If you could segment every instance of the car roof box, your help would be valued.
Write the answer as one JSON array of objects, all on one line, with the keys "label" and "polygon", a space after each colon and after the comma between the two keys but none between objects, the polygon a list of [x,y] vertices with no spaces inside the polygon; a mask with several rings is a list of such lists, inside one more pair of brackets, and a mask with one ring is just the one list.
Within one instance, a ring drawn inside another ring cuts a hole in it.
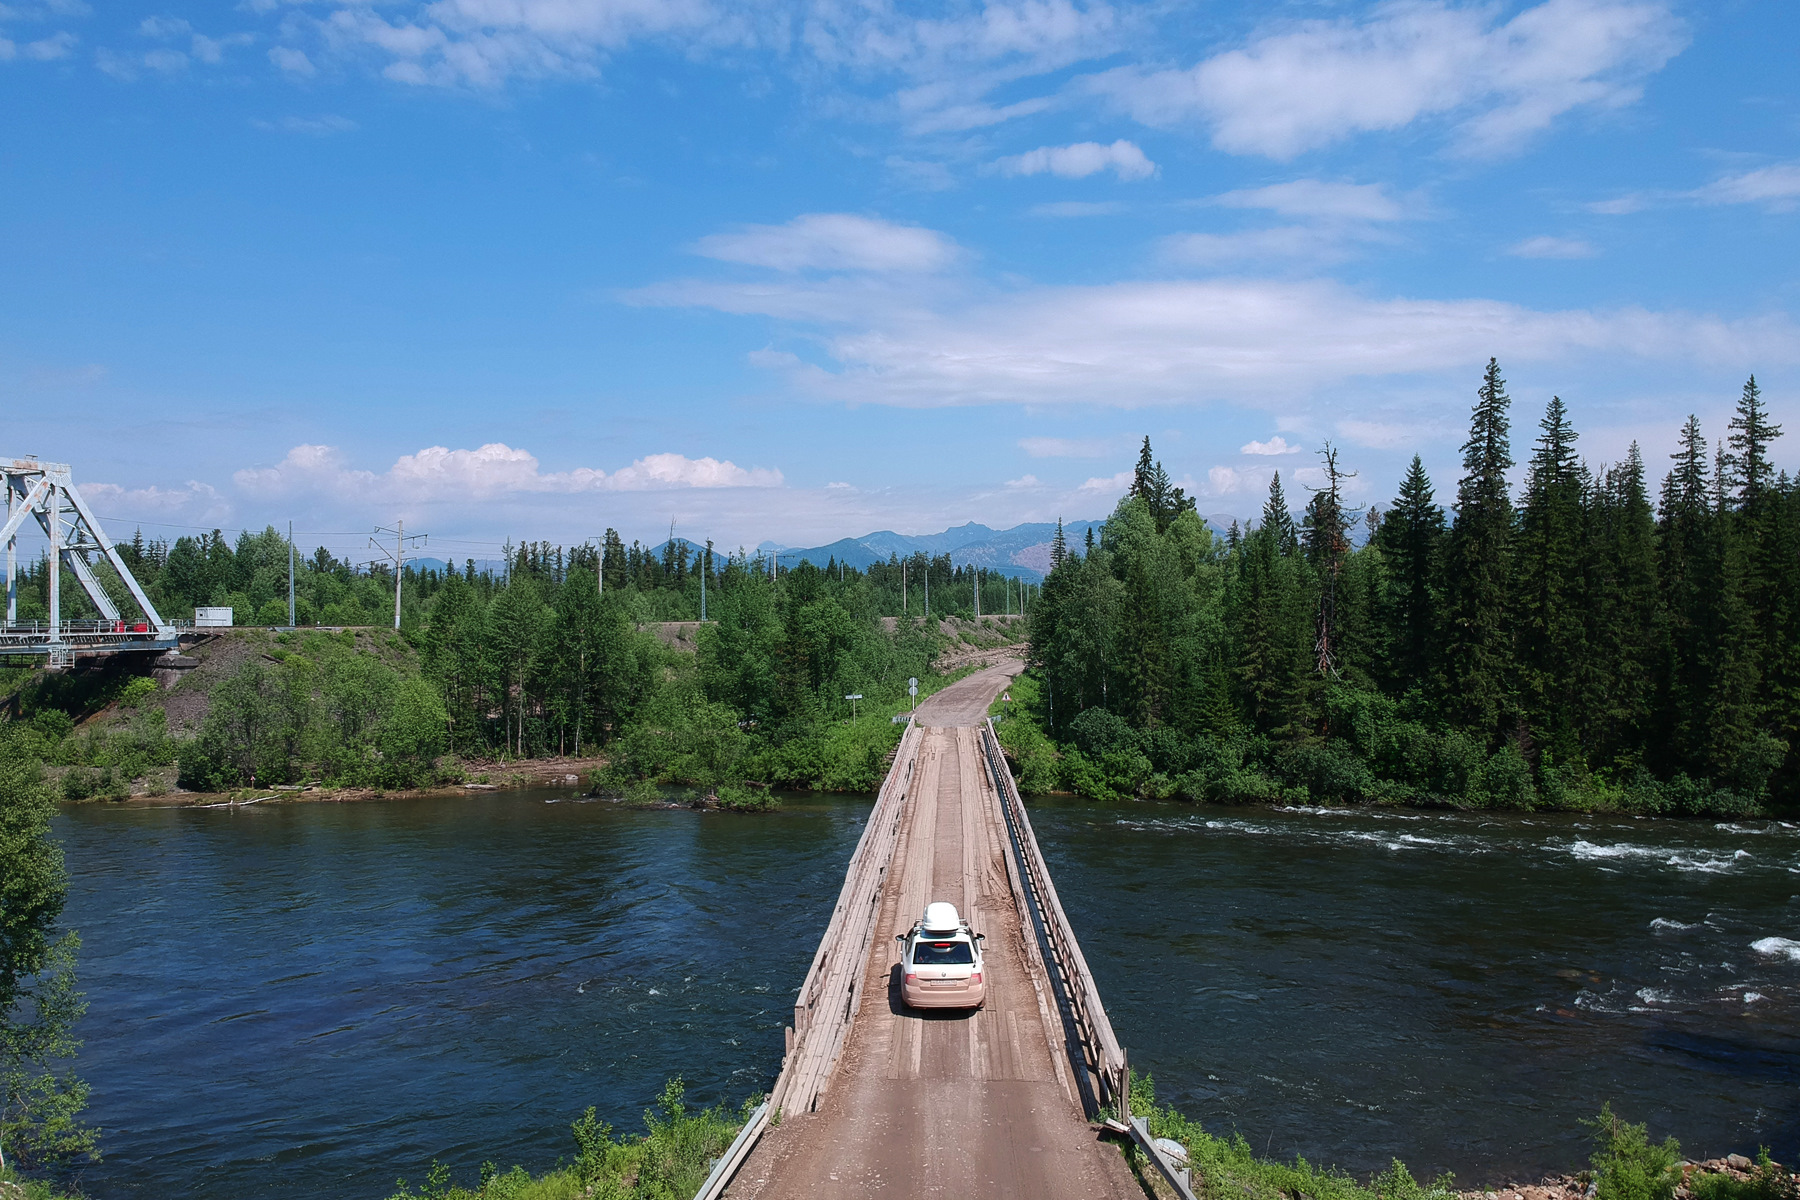
[{"label": "car roof box", "polygon": [[934,932],[956,932],[961,928],[961,922],[955,906],[948,902],[933,902],[926,906],[921,924],[924,930]]}]

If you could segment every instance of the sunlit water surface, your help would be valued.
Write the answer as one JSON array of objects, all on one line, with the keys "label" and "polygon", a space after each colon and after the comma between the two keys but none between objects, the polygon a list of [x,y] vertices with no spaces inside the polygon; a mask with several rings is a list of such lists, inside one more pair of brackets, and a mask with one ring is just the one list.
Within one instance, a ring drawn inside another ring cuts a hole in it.
[{"label": "sunlit water surface", "polygon": [[[91,1003],[81,1061],[108,1156],[82,1179],[94,1197],[379,1199],[440,1156],[470,1180],[482,1159],[546,1168],[568,1152],[567,1121],[587,1105],[628,1129],[670,1074],[685,1076],[691,1100],[737,1100],[771,1081],[792,1003],[867,812],[867,799],[793,796],[771,817],[631,810],[537,789],[445,799],[196,810],[82,806],[58,818],[74,881],[67,921],[83,933],[82,978]],[[1576,1121],[1604,1101],[1699,1150],[1800,1149],[1800,826],[1230,809],[1052,801],[1032,807],[1045,852],[1133,1064],[1155,1073],[1160,1094],[1219,1131],[1241,1130],[1259,1149],[1369,1171],[1397,1155],[1427,1174],[1451,1168],[1472,1182],[1570,1167],[1585,1155]]]}]

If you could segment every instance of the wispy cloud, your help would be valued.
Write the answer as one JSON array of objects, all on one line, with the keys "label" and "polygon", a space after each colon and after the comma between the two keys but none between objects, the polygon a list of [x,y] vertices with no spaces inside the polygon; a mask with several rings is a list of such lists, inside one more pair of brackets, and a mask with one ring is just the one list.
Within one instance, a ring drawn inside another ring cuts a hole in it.
[{"label": "wispy cloud", "polygon": [[776,469],[744,468],[729,461],[707,457],[691,459],[676,453],[651,454],[613,472],[583,467],[563,472],[542,472],[537,458],[528,451],[492,442],[472,450],[434,446],[400,457],[384,474],[350,467],[340,451],[328,445],[306,444],[293,447],[281,462],[266,468],[247,468],[233,473],[234,482],[248,493],[265,496],[308,492],[322,487],[374,489],[389,498],[420,499],[455,497],[475,499],[521,493],[557,493],[644,491],[690,488],[770,488],[783,486],[783,473]]},{"label": "wispy cloud", "polygon": [[1636,308],[1541,310],[1493,299],[1379,298],[1326,280],[1213,279],[1124,282],[1097,286],[1023,287],[997,294],[947,285],[932,296],[913,288],[884,291],[843,276],[819,280],[777,278],[749,283],[682,281],[642,289],[625,298],[639,304],[711,308],[808,324],[832,365],[824,367],[775,350],[755,361],[784,373],[802,390],[849,400],[922,407],[995,403],[1136,405],[1226,399],[1257,405],[1355,379],[1425,375],[1484,361],[1490,355],[1539,362],[1603,355],[1615,360],[1800,363],[1800,329],[1784,314],[1738,319]]},{"label": "wispy cloud", "polygon": [[331,113],[315,117],[288,116],[275,120],[253,119],[250,124],[255,128],[267,131],[288,133],[319,137],[358,130],[357,122]]},{"label": "wispy cloud", "polygon": [[1149,70],[1129,65],[1090,78],[1082,85],[1146,124],[1175,127],[1197,124],[1207,128],[1217,149],[1283,159],[1363,133],[1397,130],[1432,115],[1456,119],[1456,148],[1476,155],[1507,151],[1574,109],[1621,107],[1639,99],[1643,81],[1684,47],[1686,31],[1666,4],[1611,0],[1548,0],[1498,24],[1493,7],[1456,7],[1440,2],[1396,2],[1379,5],[1366,16],[1285,24],[1186,69]]},{"label": "wispy cloud", "polygon": [[1695,201],[1710,204],[1755,204],[1779,211],[1788,211],[1800,203],[1800,162],[1786,162],[1722,177],[1688,194]]},{"label": "wispy cloud", "polygon": [[719,260],[791,272],[810,269],[834,271],[931,272],[947,267],[958,255],[954,241],[932,230],[849,214],[804,214],[783,225],[753,225],[701,238],[693,247],[695,253]]},{"label": "wispy cloud", "polygon": [[1592,244],[1584,240],[1546,235],[1539,235],[1522,240],[1508,247],[1507,253],[1520,258],[1574,260],[1596,257],[1599,252]]},{"label": "wispy cloud", "polygon": [[1027,176],[1047,173],[1063,178],[1082,178],[1111,169],[1121,181],[1148,179],[1157,173],[1157,168],[1136,144],[1120,138],[1109,145],[1093,142],[1086,142],[1063,146],[1042,147],[1019,155],[1001,158],[993,165],[1002,175]]},{"label": "wispy cloud", "polygon": [[1364,222],[1394,222],[1409,215],[1407,209],[1382,184],[1357,184],[1309,179],[1300,179],[1263,187],[1232,191],[1213,197],[1212,202],[1225,207],[1273,211],[1287,217]]},{"label": "wispy cloud", "polygon": [[1050,218],[1077,218],[1114,215],[1127,211],[1127,207],[1119,202],[1060,201],[1034,205],[1026,211],[1029,216]]},{"label": "wispy cloud", "polygon": [[1086,438],[1066,438],[1035,436],[1020,439],[1018,445],[1032,458],[1062,458],[1095,459],[1109,457],[1129,449],[1130,438],[1112,437]]},{"label": "wispy cloud", "polygon": [[1265,442],[1253,440],[1241,447],[1240,452],[1246,455],[1261,456],[1274,456],[1300,453],[1300,447],[1290,444],[1282,437],[1277,435]]}]

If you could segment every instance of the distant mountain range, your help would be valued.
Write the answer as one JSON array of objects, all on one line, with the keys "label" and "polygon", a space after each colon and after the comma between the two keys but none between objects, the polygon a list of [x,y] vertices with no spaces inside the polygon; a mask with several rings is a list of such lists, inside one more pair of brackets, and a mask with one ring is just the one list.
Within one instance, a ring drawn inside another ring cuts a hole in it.
[{"label": "distant mountain range", "polygon": [[[957,566],[977,566],[1031,582],[1039,582],[1050,569],[1050,549],[1056,526],[1052,523],[1029,523],[998,531],[974,521],[936,534],[908,536],[884,530],[856,538],[847,538],[822,546],[802,548],[763,543],[758,550],[777,552],[783,565],[809,561],[821,567],[833,560],[862,569],[896,555],[902,559],[921,551],[933,557],[948,554]],[[1078,547],[1091,527],[1097,534],[1104,521],[1077,521],[1064,523],[1065,537]]]},{"label": "distant mountain range", "polygon": [[[806,560],[821,568],[834,561],[862,570],[895,556],[904,559],[920,551],[934,557],[949,554],[955,566],[977,566],[1029,582],[1040,583],[1050,568],[1050,550],[1056,527],[1054,523],[1027,523],[1000,531],[973,521],[939,533],[911,536],[884,530],[813,547],[798,547],[766,541],[755,548],[758,553],[776,553],[784,569]],[[1104,520],[1064,522],[1065,536],[1072,547],[1080,548],[1090,528],[1098,536]],[[432,557],[410,560],[416,567],[443,570],[447,565]],[[477,560],[476,568],[504,572],[505,564],[498,560]],[[672,540],[694,554],[703,548],[689,539],[679,537]],[[1231,519],[1226,516],[1207,517],[1207,522],[1221,532]],[[660,559],[669,541],[650,547],[650,552]],[[720,546],[715,553],[727,553]]]}]

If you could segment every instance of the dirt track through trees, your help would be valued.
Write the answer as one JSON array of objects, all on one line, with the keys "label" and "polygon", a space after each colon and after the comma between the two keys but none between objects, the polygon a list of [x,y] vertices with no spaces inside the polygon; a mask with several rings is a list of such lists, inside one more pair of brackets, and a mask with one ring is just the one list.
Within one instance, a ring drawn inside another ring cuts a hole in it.
[{"label": "dirt track through trees", "polygon": [[[1003,857],[1005,833],[997,797],[982,767],[975,724],[1018,668],[1016,664],[971,676],[922,704],[918,719],[927,725],[870,956],[862,1001],[851,1037],[816,1113],[788,1118],[765,1135],[726,1194],[744,1200],[789,1197],[969,1197],[1032,1200],[1094,1200],[1143,1196],[1116,1147],[1102,1142],[1083,1116],[1063,1046],[1063,1031],[1034,948],[1023,936]],[[906,1009],[899,999],[899,943],[894,940],[935,899],[955,902],[984,941],[987,1004],[980,1010],[923,1012]]]}]

